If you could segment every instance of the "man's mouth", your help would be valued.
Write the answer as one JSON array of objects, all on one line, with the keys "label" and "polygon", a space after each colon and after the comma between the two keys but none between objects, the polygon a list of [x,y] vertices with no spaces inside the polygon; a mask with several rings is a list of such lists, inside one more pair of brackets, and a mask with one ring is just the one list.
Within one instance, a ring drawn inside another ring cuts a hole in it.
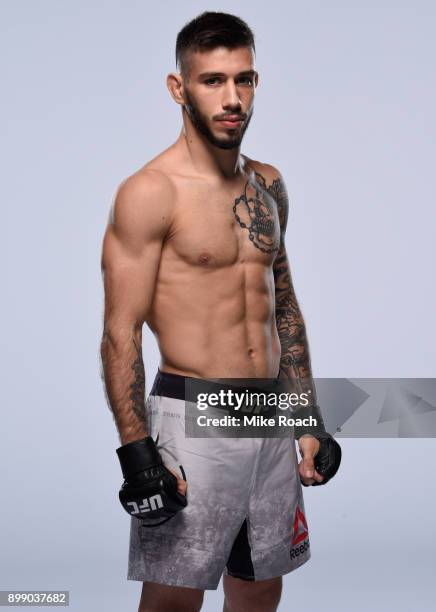
[{"label": "man's mouth", "polygon": [[239,127],[243,121],[242,117],[237,115],[232,115],[230,116],[226,116],[226,117],[219,120],[224,126],[232,128],[237,127]]}]

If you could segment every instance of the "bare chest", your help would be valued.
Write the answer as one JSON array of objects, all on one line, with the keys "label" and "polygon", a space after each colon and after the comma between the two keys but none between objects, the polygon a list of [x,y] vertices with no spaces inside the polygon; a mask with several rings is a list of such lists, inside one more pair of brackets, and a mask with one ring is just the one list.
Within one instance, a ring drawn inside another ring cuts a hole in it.
[{"label": "bare chest", "polygon": [[266,265],[271,265],[278,251],[280,239],[279,219],[276,202],[271,194],[255,181],[247,180],[238,187],[231,189],[215,189],[202,185],[182,185],[178,191],[173,227],[168,239],[167,248],[187,263],[194,266],[204,266],[213,268],[233,265],[238,262],[245,263],[256,262]]}]

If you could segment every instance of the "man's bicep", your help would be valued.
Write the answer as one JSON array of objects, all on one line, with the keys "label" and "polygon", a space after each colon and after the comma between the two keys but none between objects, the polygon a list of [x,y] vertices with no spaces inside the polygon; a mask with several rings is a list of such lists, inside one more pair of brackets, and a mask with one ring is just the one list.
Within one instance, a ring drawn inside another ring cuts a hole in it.
[{"label": "man's bicep", "polygon": [[153,299],[163,242],[169,224],[168,195],[156,177],[140,178],[122,185],[117,194],[110,219],[103,242],[102,263],[105,297],[105,323],[114,329],[140,327],[146,319]]},{"label": "man's bicep", "polygon": [[285,181],[282,175],[278,169],[272,165],[266,164],[267,172],[267,184],[268,182],[267,190],[274,200],[276,204],[280,228],[281,241],[283,244],[288,221],[289,211],[289,197]]},{"label": "man's bicep", "polygon": [[162,243],[158,239],[145,243],[142,249],[133,251],[126,247],[115,233],[112,227],[109,227],[106,233],[103,246],[102,267],[104,283],[105,301],[105,323],[113,329],[120,330],[126,327],[130,329],[141,326],[147,317],[153,298],[161,252]]},{"label": "man's bicep", "polygon": [[290,268],[285,245],[283,241],[273,265],[273,272],[275,284],[275,288],[276,308],[281,308],[290,306],[291,304],[295,304],[295,295],[292,280]]},{"label": "man's bicep", "polygon": [[271,165],[266,165],[268,169],[269,182],[268,191],[276,203],[280,229],[280,247],[273,264],[273,271],[275,286],[276,308],[282,308],[292,306],[296,307],[294,290],[292,282],[290,267],[286,251],[285,240],[285,236],[288,223],[289,211],[289,197],[285,181],[282,175],[278,169]]}]

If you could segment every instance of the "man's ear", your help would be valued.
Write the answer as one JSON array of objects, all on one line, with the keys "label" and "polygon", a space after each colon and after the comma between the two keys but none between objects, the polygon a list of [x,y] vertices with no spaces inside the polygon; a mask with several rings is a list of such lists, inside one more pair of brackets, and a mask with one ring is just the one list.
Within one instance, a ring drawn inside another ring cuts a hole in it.
[{"label": "man's ear", "polygon": [[166,81],[167,87],[172,97],[176,103],[181,105],[185,104],[184,93],[183,78],[180,73],[168,73]]}]

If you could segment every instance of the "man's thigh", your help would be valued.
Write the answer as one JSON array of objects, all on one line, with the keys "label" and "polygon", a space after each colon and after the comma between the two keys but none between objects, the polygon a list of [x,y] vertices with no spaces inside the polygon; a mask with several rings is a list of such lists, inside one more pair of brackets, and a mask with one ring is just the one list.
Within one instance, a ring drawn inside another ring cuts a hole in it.
[{"label": "man's thigh", "polygon": [[200,612],[203,603],[204,591],[199,589],[163,585],[149,582],[143,582],[141,597],[138,612]]},{"label": "man's thigh", "polygon": [[225,598],[223,612],[275,612],[280,601],[282,589],[282,577],[258,581],[248,581],[226,575],[223,578],[223,583]]}]

